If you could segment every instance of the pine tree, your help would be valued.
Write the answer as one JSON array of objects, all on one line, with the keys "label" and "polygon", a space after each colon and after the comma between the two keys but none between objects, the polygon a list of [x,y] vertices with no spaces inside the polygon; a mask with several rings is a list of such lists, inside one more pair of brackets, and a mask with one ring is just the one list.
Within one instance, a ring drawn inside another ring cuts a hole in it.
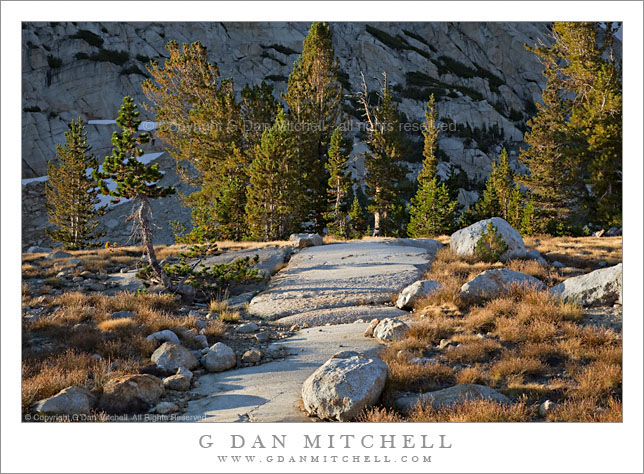
[{"label": "pine tree", "polygon": [[[144,153],[140,147],[150,141],[149,134],[137,131],[141,122],[138,111],[133,99],[129,96],[124,98],[116,122],[121,131],[115,131],[112,136],[113,151],[111,155],[105,158],[102,171],[94,170],[94,176],[97,180],[102,193],[112,197],[111,203],[118,203],[122,199],[133,199],[132,213],[129,218],[134,220],[134,234],[139,236],[151,267],[166,289],[184,292],[185,289],[175,288],[164,271],[158,263],[153,245],[151,223],[151,210],[149,200],[165,197],[175,193],[175,189],[171,187],[162,187],[157,183],[163,176],[158,164],[146,165],[138,160]],[[107,179],[116,183],[115,189],[109,189]]]},{"label": "pine tree", "polygon": [[[480,200],[476,205],[476,209],[479,219],[483,219],[493,217],[501,217],[510,223],[511,206],[512,204],[513,192],[515,191],[514,174],[511,169],[507,152],[504,147],[501,152],[498,158],[492,165],[492,170],[486,181],[484,190]],[[514,204],[518,205],[521,203],[517,202]]]},{"label": "pine tree", "polygon": [[280,108],[273,126],[265,131],[255,153],[255,158],[249,168],[250,184],[247,190],[246,220],[249,236],[256,240],[279,240],[287,238],[292,232],[296,232],[299,227],[298,217],[296,211],[301,194],[299,179],[299,169],[296,158],[295,135],[290,127],[284,110]]},{"label": "pine tree", "polygon": [[162,68],[154,61],[146,68],[152,77],[142,83],[143,92],[151,102],[156,119],[161,123],[156,135],[168,146],[168,152],[177,160],[178,170],[183,181],[197,187],[197,191],[185,197],[184,202],[192,208],[193,234],[185,237],[190,242],[196,238],[204,240],[229,239],[240,240],[244,233],[245,186],[249,183],[246,173],[252,157],[252,150],[245,147],[242,106],[236,101],[233,80],[222,79],[217,65],[208,61],[206,48],[198,42],[181,46],[173,40],[166,45],[169,55]]},{"label": "pine tree", "polygon": [[348,216],[349,220],[348,224],[349,230],[349,237],[354,239],[363,237],[367,231],[367,222],[364,210],[362,207],[356,194],[354,197]]},{"label": "pine tree", "polygon": [[[621,70],[617,57],[612,53],[614,25],[608,25],[604,33],[598,23],[578,22],[559,22],[553,26],[553,43],[532,48],[543,64],[547,82],[542,97],[543,104],[537,104],[538,112],[527,124],[530,129],[525,138],[529,148],[523,151],[521,157],[531,173],[522,180],[532,191],[540,229],[552,232],[562,228],[581,227],[589,218],[603,225],[616,225],[621,222]],[[586,184],[590,185],[591,195],[587,190]]]},{"label": "pine tree", "polygon": [[48,179],[45,185],[46,199],[46,206],[49,216],[49,221],[54,227],[45,231],[54,241],[61,242],[66,249],[79,249],[96,246],[95,240],[105,234],[95,232],[99,218],[105,214],[106,206],[96,207],[100,203],[98,185],[91,175],[86,174],[88,169],[95,169],[99,166],[96,157],[90,153],[91,148],[87,143],[87,133],[80,119],[69,124],[69,130],[65,132],[66,144],[56,146],[57,165],[50,160],[47,173]]},{"label": "pine tree", "polygon": [[341,108],[342,87],[337,78],[338,65],[334,55],[331,30],[328,23],[318,22],[312,24],[303,44],[303,51],[293,66],[293,70],[289,76],[286,94],[283,96],[289,108],[289,117],[297,131],[296,140],[297,155],[300,161],[301,177],[306,194],[302,200],[300,212],[302,220],[310,220],[313,224],[313,230],[321,232],[325,224],[323,213],[326,209],[325,189],[328,178],[325,167],[327,160],[327,151],[331,134],[337,124]]},{"label": "pine tree", "polygon": [[400,114],[387,85],[385,76],[385,81],[379,95],[380,104],[376,105],[369,104],[369,96],[363,79],[363,91],[359,98],[369,125],[368,150],[365,154],[365,172],[366,193],[371,202],[367,209],[374,215],[373,236],[390,235],[400,232],[403,223],[394,217],[402,215],[400,211],[403,207],[400,196],[400,184],[406,173],[400,162],[402,157],[403,141],[400,124]]},{"label": "pine tree", "polygon": [[520,233],[523,235],[533,235],[536,231],[537,225],[536,220],[534,200],[531,195],[527,200],[522,210],[521,215]]},{"label": "pine tree", "polygon": [[344,238],[348,238],[347,218],[347,214],[352,183],[351,177],[348,171],[348,161],[350,153],[347,149],[347,145],[342,133],[339,128],[336,128],[331,136],[328,154],[328,162],[326,165],[329,175],[327,194],[328,196],[328,210],[325,215],[329,232],[337,236]]},{"label": "pine tree", "polygon": [[264,131],[270,127],[275,119],[278,109],[278,102],[273,95],[273,86],[262,81],[260,85],[256,85],[252,87],[246,85],[241,92],[241,114],[244,126],[244,147],[252,153],[261,142],[261,138]]},{"label": "pine tree", "polygon": [[429,99],[425,113],[425,125],[422,131],[424,138],[424,146],[423,153],[424,159],[422,169],[418,176],[419,186],[416,195],[411,199],[410,220],[407,231],[411,237],[426,237],[449,233],[454,226],[457,203],[451,199],[449,189],[445,183],[441,183],[437,173],[438,160],[436,156],[437,139],[440,129],[436,126],[437,116],[435,108],[433,94]]}]

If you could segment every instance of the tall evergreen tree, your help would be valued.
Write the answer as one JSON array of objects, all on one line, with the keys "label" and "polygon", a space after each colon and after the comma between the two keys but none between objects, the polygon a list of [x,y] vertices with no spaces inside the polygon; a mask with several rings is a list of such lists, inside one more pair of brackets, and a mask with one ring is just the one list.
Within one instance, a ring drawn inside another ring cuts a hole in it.
[{"label": "tall evergreen tree", "polygon": [[[606,226],[619,224],[621,220],[621,65],[612,50],[614,25],[609,24],[604,32],[598,23],[578,22],[560,22],[553,26],[553,41],[551,45],[541,45],[530,49],[538,55],[543,65],[547,82],[542,97],[543,104],[537,104],[538,114],[527,123],[530,130],[524,139],[530,147],[522,152],[522,159],[531,172],[523,181],[531,189],[541,230],[551,231],[564,225],[571,227],[583,225],[589,219]],[[591,194],[587,192],[586,183],[590,186]]]},{"label": "tall evergreen tree", "polygon": [[244,146],[252,154],[255,150],[257,146],[261,144],[261,138],[264,131],[272,126],[272,124],[278,112],[278,102],[273,95],[273,86],[262,81],[260,85],[251,86],[247,85],[241,90],[241,114],[244,126]]},{"label": "tall evergreen tree", "polygon": [[285,112],[281,107],[272,127],[265,131],[255,153],[255,157],[249,168],[250,184],[247,189],[246,222],[250,238],[258,240],[278,240],[287,238],[293,232],[297,231],[300,223],[296,211],[301,195],[301,185],[299,181],[299,169],[295,144],[295,134],[290,128]]},{"label": "tall evergreen tree", "polygon": [[96,157],[91,154],[91,148],[87,143],[87,133],[80,119],[69,124],[69,130],[65,132],[66,144],[56,146],[57,164],[49,161],[47,173],[48,179],[45,185],[46,203],[50,222],[55,228],[46,229],[46,233],[55,241],[61,242],[66,249],[79,249],[96,246],[95,240],[105,234],[95,231],[100,217],[104,215],[106,206],[97,206],[100,202],[98,184],[87,172],[88,169],[95,169],[99,166]]},{"label": "tall evergreen tree", "polygon": [[[112,197],[111,203],[118,203],[122,199],[133,199],[133,205],[132,212],[129,219],[134,219],[134,233],[141,238],[142,245],[151,267],[166,289],[175,290],[168,277],[157,261],[152,239],[150,199],[162,198],[175,193],[175,188],[159,186],[158,182],[163,176],[158,164],[146,165],[138,160],[144,153],[140,147],[149,142],[150,138],[146,132],[139,132],[139,126],[141,122],[138,111],[133,99],[129,96],[124,98],[116,121],[121,132],[115,131],[112,136],[113,151],[111,155],[105,158],[102,171],[94,170],[94,176],[97,180],[102,193]],[[109,189],[107,179],[116,183],[115,189]]]},{"label": "tall evergreen tree", "polygon": [[348,162],[350,152],[347,148],[347,144],[340,129],[336,128],[331,136],[328,154],[329,156],[326,168],[329,174],[328,187],[327,191],[328,197],[328,210],[324,217],[327,219],[329,232],[343,238],[347,238],[348,234],[347,222],[352,181],[348,168]]},{"label": "tall evergreen tree", "polygon": [[487,179],[485,184],[485,188],[479,201],[476,205],[476,211],[480,219],[492,217],[501,217],[510,223],[510,218],[513,192],[515,191],[514,173],[511,169],[507,152],[504,147],[496,161],[492,163],[492,170]]},{"label": "tall evergreen tree", "polygon": [[403,206],[400,196],[400,183],[405,176],[406,171],[400,163],[402,157],[403,141],[400,124],[400,114],[387,85],[386,78],[379,96],[380,103],[376,105],[370,104],[367,90],[363,78],[363,91],[360,97],[365,116],[369,124],[367,145],[369,150],[365,154],[365,179],[366,187],[365,191],[371,202],[367,209],[374,215],[374,223],[373,236],[392,235],[400,232],[404,224],[394,219],[401,216],[401,210]]},{"label": "tall evergreen tree", "polygon": [[243,213],[245,206],[245,187],[249,181],[246,172],[252,158],[251,154],[245,146],[243,120],[240,104],[236,101],[233,80],[222,79],[217,65],[208,61],[206,48],[198,42],[181,46],[173,40],[166,45],[169,55],[161,68],[157,62],[151,62],[147,68],[152,78],[142,83],[142,87],[160,124],[157,134],[168,147],[169,153],[176,159],[181,176],[184,181],[199,188],[196,192],[185,197],[185,203],[192,207],[194,233],[201,239],[212,240],[223,238],[240,240],[244,234]]},{"label": "tall evergreen tree", "polygon": [[364,236],[367,230],[367,222],[364,210],[361,205],[356,192],[348,214],[348,228],[349,237],[353,239],[360,238]]},{"label": "tall evergreen tree", "polygon": [[313,229],[319,232],[324,228],[325,223],[323,214],[326,208],[325,193],[328,176],[325,167],[330,136],[338,121],[341,108],[342,88],[337,76],[338,65],[334,55],[330,25],[324,22],[317,22],[312,24],[303,44],[303,51],[293,66],[293,70],[289,76],[286,94],[283,96],[289,108],[289,117],[296,132],[296,141],[297,155],[300,161],[301,177],[306,193],[301,202],[301,219],[312,221]]},{"label": "tall evergreen tree", "polygon": [[440,130],[436,123],[437,119],[433,95],[431,95],[425,110],[425,123],[422,131],[424,138],[423,158],[424,156],[423,166],[418,176],[419,186],[416,195],[411,199],[410,216],[410,222],[407,229],[408,233],[411,237],[425,237],[443,234],[451,232],[455,223],[457,203],[451,199],[449,189],[445,183],[441,183],[437,173],[438,160],[436,156],[437,141]]}]

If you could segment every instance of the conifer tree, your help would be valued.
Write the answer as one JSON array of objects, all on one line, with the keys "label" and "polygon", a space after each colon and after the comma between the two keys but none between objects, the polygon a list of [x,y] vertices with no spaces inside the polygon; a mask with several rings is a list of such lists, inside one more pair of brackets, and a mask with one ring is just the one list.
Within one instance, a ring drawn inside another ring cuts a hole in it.
[{"label": "conifer tree", "polygon": [[399,161],[402,159],[403,141],[400,124],[400,114],[387,85],[385,75],[385,80],[379,95],[380,104],[374,105],[370,104],[366,84],[363,77],[363,90],[359,97],[363,107],[364,113],[369,125],[367,145],[369,150],[365,154],[365,191],[370,200],[369,210],[374,216],[373,236],[388,235],[401,232],[402,223],[397,221],[396,216],[401,216],[400,210],[402,206],[400,195],[400,184],[406,173]]},{"label": "conifer tree", "polygon": [[286,94],[283,96],[289,108],[289,117],[296,132],[296,147],[301,169],[301,177],[306,193],[301,200],[302,205],[300,211],[302,220],[313,222],[313,230],[321,232],[325,225],[324,214],[326,207],[325,191],[328,177],[325,168],[330,137],[338,121],[341,108],[342,87],[337,78],[338,65],[334,55],[330,25],[324,22],[315,22],[311,26],[303,45],[303,51],[293,66],[293,70],[289,76]]},{"label": "conifer tree", "polygon": [[[589,219],[606,226],[615,225],[621,222],[621,68],[617,57],[613,52],[614,24],[608,24],[604,32],[598,23],[578,22],[558,22],[552,29],[553,43],[529,49],[538,55],[543,65],[547,83],[542,95],[542,104],[537,104],[538,114],[527,123],[529,130],[524,139],[529,146],[520,156],[531,173],[522,180],[532,191],[540,229],[552,232],[563,227],[580,227]],[[590,195],[585,184],[590,186]]]},{"label": "conifer tree", "polygon": [[96,246],[95,240],[105,234],[95,231],[100,217],[104,215],[106,206],[97,207],[100,202],[98,184],[87,172],[88,169],[95,169],[99,166],[96,157],[90,153],[92,148],[87,144],[87,133],[80,119],[69,124],[69,130],[65,132],[66,144],[56,146],[57,164],[49,161],[47,174],[48,179],[45,185],[46,205],[49,215],[49,223],[56,227],[45,230],[54,241],[61,242],[66,249],[79,249]]},{"label": "conifer tree", "polygon": [[510,223],[510,219],[513,192],[515,191],[514,174],[510,167],[509,160],[507,152],[504,147],[496,161],[492,163],[492,170],[486,181],[484,190],[480,200],[476,205],[476,209],[479,219],[483,219],[491,217],[501,217]]},{"label": "conifer tree", "polygon": [[241,114],[244,126],[244,147],[252,154],[258,145],[260,145],[263,132],[271,126],[275,118],[278,111],[278,102],[273,95],[273,86],[262,81],[260,85],[251,86],[247,85],[241,90]]},{"label": "conifer tree", "polygon": [[347,145],[342,133],[339,128],[336,128],[331,136],[328,154],[328,162],[326,165],[329,175],[327,194],[328,194],[329,209],[325,215],[329,232],[340,237],[347,238],[348,234],[347,223],[350,193],[351,192],[352,180],[348,171],[348,161],[350,153],[347,149]]},{"label": "conifer tree", "polygon": [[367,222],[364,210],[359,201],[357,194],[355,194],[348,214],[349,222],[348,220],[349,233],[349,237],[354,239],[363,237],[367,230]]},{"label": "conifer tree", "polygon": [[410,216],[410,222],[407,229],[408,233],[411,237],[426,237],[449,233],[454,226],[457,203],[451,199],[449,189],[445,183],[441,183],[437,173],[438,160],[436,156],[437,139],[440,130],[436,125],[437,117],[433,95],[431,95],[425,111],[425,123],[422,132],[424,137],[423,166],[418,176],[419,186],[416,195],[411,199]]},{"label": "conifer tree", "polygon": [[[174,287],[157,260],[152,239],[150,199],[162,198],[175,193],[175,188],[159,186],[158,182],[163,176],[158,164],[146,165],[138,160],[144,153],[140,147],[150,141],[149,133],[137,131],[141,122],[138,111],[133,99],[129,96],[124,98],[116,121],[121,132],[115,131],[112,136],[113,151],[111,155],[105,158],[102,171],[94,170],[94,176],[97,180],[102,193],[112,197],[111,203],[118,203],[122,199],[133,200],[132,212],[129,218],[134,221],[134,235],[139,236],[151,267],[166,289],[183,292],[179,289]],[[109,189],[107,179],[117,184],[114,189]]]},{"label": "conifer tree", "polygon": [[183,181],[197,187],[197,191],[185,197],[185,203],[192,208],[194,235],[185,236],[187,241],[194,240],[195,234],[199,239],[212,240],[223,238],[240,240],[244,232],[245,187],[248,182],[246,171],[252,158],[251,154],[244,144],[244,130],[240,104],[236,101],[233,80],[222,79],[217,65],[208,61],[206,48],[198,42],[181,46],[174,40],[166,45],[169,55],[162,67],[156,62],[152,62],[146,67],[152,78],[142,83],[143,92],[151,102],[151,108],[160,124],[157,134],[168,147],[168,152],[177,160],[178,170]]},{"label": "conifer tree", "polygon": [[247,189],[246,222],[250,238],[257,240],[277,240],[284,239],[300,228],[296,211],[301,195],[299,180],[299,169],[296,158],[295,135],[290,128],[285,112],[280,108],[273,126],[265,131],[255,153],[255,157],[249,168],[250,184]]}]

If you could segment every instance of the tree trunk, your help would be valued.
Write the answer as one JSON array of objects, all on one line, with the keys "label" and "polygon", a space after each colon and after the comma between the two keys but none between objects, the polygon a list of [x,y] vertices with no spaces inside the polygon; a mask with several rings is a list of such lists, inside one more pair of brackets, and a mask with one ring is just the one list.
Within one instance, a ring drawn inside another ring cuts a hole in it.
[{"label": "tree trunk", "polygon": [[169,278],[158,262],[155,253],[152,240],[152,234],[148,217],[150,213],[150,205],[147,197],[139,197],[139,207],[136,216],[141,233],[142,243],[144,250],[148,257],[149,263],[157,276],[161,281],[164,287],[170,291],[172,288],[172,284]]},{"label": "tree trunk", "polygon": [[374,212],[374,227],[372,236],[376,237],[381,235],[380,228],[380,224],[381,214],[379,210],[378,210]]}]

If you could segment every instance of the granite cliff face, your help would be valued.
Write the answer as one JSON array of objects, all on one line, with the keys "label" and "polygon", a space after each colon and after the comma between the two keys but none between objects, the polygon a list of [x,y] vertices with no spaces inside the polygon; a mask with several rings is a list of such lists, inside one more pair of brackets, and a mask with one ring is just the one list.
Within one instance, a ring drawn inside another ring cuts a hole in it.
[{"label": "granite cliff face", "polygon": [[[422,121],[425,100],[431,91],[436,95],[439,118],[450,128],[442,134],[439,143],[442,160],[460,166],[473,183],[486,177],[501,145],[507,146],[514,159],[523,136],[525,121],[533,112],[543,86],[542,68],[536,57],[525,49],[524,45],[548,40],[548,23],[332,23],[334,45],[346,90],[357,90],[361,71],[371,87],[376,88],[384,70],[403,111],[410,121]],[[219,65],[223,77],[234,77],[236,89],[265,80],[274,82],[276,95],[285,90],[287,79],[310,23],[79,23],[24,23],[22,34],[23,50],[22,177],[29,178],[46,175],[46,162],[54,158],[56,143],[63,143],[67,122],[79,116],[86,120],[115,118],[123,96],[132,95],[138,104],[146,102],[139,84],[146,78],[145,65],[151,58],[161,61],[166,55],[165,44],[172,39],[182,42],[201,41],[208,49],[211,60]],[[89,125],[88,130],[90,142],[99,158],[109,153],[113,125]],[[365,147],[356,140],[353,155],[353,171],[359,178],[364,172],[361,154]],[[420,152],[408,157],[411,177],[420,167]],[[460,193],[464,202],[476,198],[469,188]],[[149,151],[163,151],[162,144],[158,141],[149,145]]]}]

